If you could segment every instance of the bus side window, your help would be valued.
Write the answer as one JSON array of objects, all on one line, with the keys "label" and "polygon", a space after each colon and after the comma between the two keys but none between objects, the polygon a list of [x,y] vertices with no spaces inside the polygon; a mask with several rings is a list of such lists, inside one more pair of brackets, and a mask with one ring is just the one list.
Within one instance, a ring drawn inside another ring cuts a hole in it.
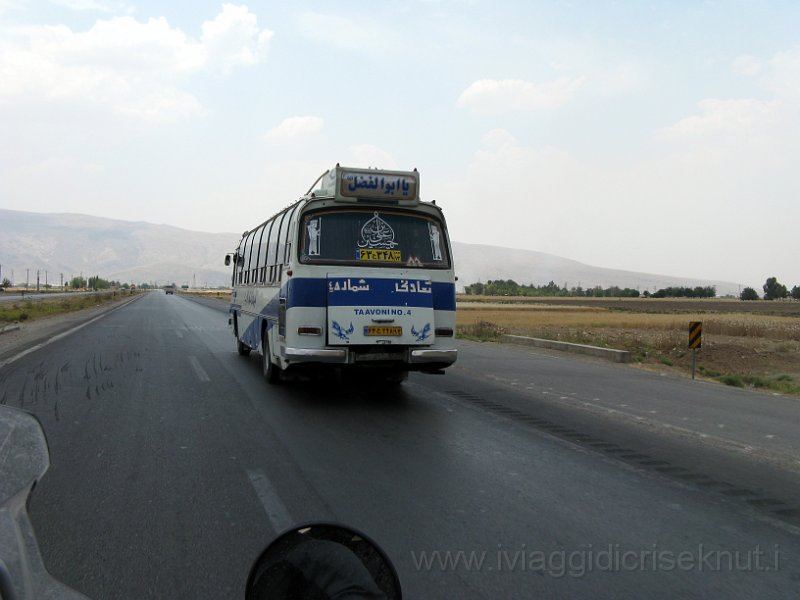
[{"label": "bus side window", "polygon": [[246,247],[248,236],[244,236],[241,241],[239,247],[237,251],[236,260],[236,276],[239,285],[243,284],[244,280],[245,256]]},{"label": "bus side window", "polygon": [[280,282],[280,274],[279,270],[281,263],[281,259],[283,255],[284,247],[286,236],[286,230],[288,227],[287,210],[280,214],[280,220],[278,229],[274,244],[274,255],[271,247],[270,251],[272,260],[271,261],[272,271],[270,279],[272,282],[276,281]]},{"label": "bus side window", "polygon": [[261,274],[261,282],[264,283],[268,282],[267,273],[269,264],[269,251],[274,229],[275,219],[272,219],[267,225],[267,230],[265,233],[260,250],[259,265],[260,263],[262,271]]},{"label": "bus side window", "polygon": [[237,284],[238,275],[240,274],[240,262],[239,258],[241,250],[242,243],[240,240],[240,244],[237,247],[236,251],[234,255],[234,262],[232,272],[232,280],[231,285],[233,286]]},{"label": "bus side window", "polygon": [[257,245],[260,238],[262,228],[256,228],[253,232],[249,240],[248,249],[248,261],[246,279],[248,284],[254,284],[253,271],[257,257]]},{"label": "bus side window", "polygon": [[257,242],[254,242],[253,251],[253,256],[251,262],[252,275],[251,278],[253,283],[255,284],[259,283],[259,279],[258,275],[259,271],[259,266],[263,264],[261,248],[264,241],[264,235],[268,224],[266,223],[259,227],[257,235]]},{"label": "bus side window", "polygon": [[292,244],[292,238],[289,237],[292,227],[292,223],[294,222],[294,218],[299,207],[300,206],[295,206],[291,213],[289,217],[289,222],[286,229],[286,234],[285,238],[284,247],[283,264],[290,264],[290,256]]},{"label": "bus side window", "polygon": [[253,241],[255,238],[256,229],[248,235],[245,247],[243,262],[244,284],[246,285],[250,283],[250,262],[251,258]]},{"label": "bus side window", "polygon": [[276,259],[276,264],[278,283],[282,283],[282,277],[283,267],[286,263],[286,258],[288,251],[288,236],[291,225],[291,220],[297,207],[294,207],[291,212],[287,210],[284,214],[279,240],[278,251],[278,255]]}]

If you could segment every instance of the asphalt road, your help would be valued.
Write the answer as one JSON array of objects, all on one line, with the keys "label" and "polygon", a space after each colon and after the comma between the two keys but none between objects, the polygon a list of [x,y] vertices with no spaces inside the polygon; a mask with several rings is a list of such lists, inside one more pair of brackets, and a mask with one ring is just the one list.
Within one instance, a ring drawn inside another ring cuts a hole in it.
[{"label": "asphalt road", "polygon": [[238,357],[220,304],[149,293],[0,370],[0,402],[29,409],[40,417],[50,442],[52,466],[32,496],[31,514],[47,565],[55,576],[93,598],[241,598],[250,564],[277,531],[308,521],[337,521],[364,530],[382,545],[397,566],[406,598],[800,598],[800,491],[797,460],[800,405],[796,400],[658,376],[624,366],[514,347],[461,342],[459,363],[444,376],[414,376],[397,391],[355,381],[267,385],[261,378],[258,356]]}]

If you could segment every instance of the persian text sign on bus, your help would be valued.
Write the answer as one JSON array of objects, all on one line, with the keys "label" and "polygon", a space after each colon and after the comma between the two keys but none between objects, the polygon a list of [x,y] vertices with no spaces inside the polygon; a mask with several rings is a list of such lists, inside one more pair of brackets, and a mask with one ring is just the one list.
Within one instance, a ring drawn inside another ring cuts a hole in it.
[{"label": "persian text sign on bus", "polygon": [[344,172],[341,178],[339,191],[341,196],[374,199],[394,199],[416,200],[417,195],[416,178],[407,174],[390,174],[379,173],[371,174]]},{"label": "persian text sign on bus", "polygon": [[415,171],[402,171],[346,168],[338,165],[328,172],[321,185],[321,192],[333,195],[337,200],[344,201],[363,200],[375,200],[398,204],[415,204],[419,202],[419,174]]}]

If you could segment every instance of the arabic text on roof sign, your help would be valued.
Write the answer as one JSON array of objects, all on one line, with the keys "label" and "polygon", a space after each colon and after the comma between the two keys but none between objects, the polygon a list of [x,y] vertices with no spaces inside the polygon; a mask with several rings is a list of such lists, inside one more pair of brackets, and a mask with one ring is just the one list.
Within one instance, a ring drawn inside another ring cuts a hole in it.
[{"label": "arabic text on roof sign", "polygon": [[339,192],[344,196],[371,198],[415,198],[417,193],[416,186],[416,181],[412,176],[396,175],[388,176],[370,175],[358,173],[343,173]]}]

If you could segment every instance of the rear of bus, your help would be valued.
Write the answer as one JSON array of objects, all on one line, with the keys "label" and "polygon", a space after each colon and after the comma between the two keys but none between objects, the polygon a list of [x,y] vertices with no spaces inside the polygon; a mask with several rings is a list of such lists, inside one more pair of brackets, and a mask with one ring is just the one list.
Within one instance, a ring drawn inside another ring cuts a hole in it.
[{"label": "rear of bus", "polygon": [[318,362],[327,362],[349,367],[379,370],[402,377],[410,370],[437,373],[455,362],[455,280],[450,246],[443,214],[437,206],[418,200],[418,173],[345,169],[337,166],[311,196],[296,220],[296,247],[294,273],[286,282],[285,346],[282,353],[286,366]]}]

